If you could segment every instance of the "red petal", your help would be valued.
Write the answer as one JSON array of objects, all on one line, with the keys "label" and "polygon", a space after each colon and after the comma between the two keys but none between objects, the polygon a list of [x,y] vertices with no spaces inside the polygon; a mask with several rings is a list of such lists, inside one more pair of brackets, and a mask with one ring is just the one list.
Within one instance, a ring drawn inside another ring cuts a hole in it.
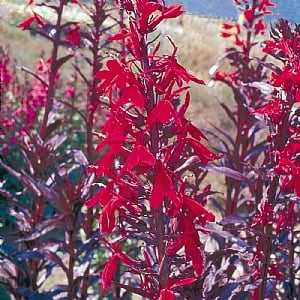
[{"label": "red petal", "polygon": [[73,44],[77,46],[80,46],[80,36],[79,32],[80,26],[77,24],[74,29],[71,29],[68,33],[66,38],[66,42],[71,43],[69,44]]},{"label": "red petal", "polygon": [[102,277],[102,293],[104,293],[107,288],[111,285],[111,282],[113,278],[117,268],[117,261],[118,257],[117,254],[114,254],[108,261],[105,266],[102,272],[101,279]]},{"label": "red petal", "polygon": [[173,242],[168,243],[167,247],[166,248],[166,256],[170,257],[174,257],[179,249],[181,249],[184,245],[186,237],[183,233],[180,237]]},{"label": "red petal", "polygon": [[172,118],[173,117],[175,121],[178,125],[182,125],[179,123],[181,123],[176,111],[171,102],[166,100],[162,100],[153,108],[148,117],[146,123],[147,130],[149,130],[158,122],[165,123],[169,122]]},{"label": "red petal", "polygon": [[132,151],[131,153],[128,157],[125,163],[123,168],[118,176],[122,176],[125,172],[129,172],[129,173],[135,168],[139,166],[142,167],[153,167],[155,164],[156,160],[154,156],[149,151],[145,146],[141,145],[137,145]]},{"label": "red petal", "polygon": [[150,204],[153,209],[157,209],[161,204],[165,196],[173,191],[175,192],[174,186],[172,181],[164,169],[164,168],[160,162],[158,162],[158,165],[156,171],[156,175],[154,184],[152,192],[150,198]]},{"label": "red petal", "polygon": [[34,12],[34,16],[36,21],[40,27],[44,28],[46,25],[46,24],[42,19],[40,15]]},{"label": "red petal", "polygon": [[206,221],[213,222],[215,221],[215,217],[214,214],[205,209],[201,204],[192,198],[188,197],[189,196],[184,196],[184,201],[183,203],[184,207],[188,210],[189,214],[193,220],[196,218],[197,218],[201,221],[202,225],[205,225]]},{"label": "red petal", "polygon": [[[204,267],[204,261],[202,253],[198,246],[197,240],[196,240],[192,237],[191,237],[186,240],[185,249],[185,251],[187,256],[191,257],[192,261],[193,267],[197,275],[200,276],[202,275]],[[198,236],[198,240],[199,242],[199,238]]]},{"label": "red petal", "polygon": [[112,231],[116,224],[115,212],[117,208],[119,203],[118,199],[114,198],[116,199],[111,199],[111,201],[102,208],[99,219],[99,228],[101,233],[110,235]]},{"label": "red petal", "polygon": [[176,288],[181,286],[190,284],[196,281],[198,279],[194,278],[186,278],[181,280],[180,280],[171,286],[170,289],[172,290]]},{"label": "red petal", "polygon": [[21,30],[24,30],[30,27],[31,24],[35,21],[35,17],[33,16],[31,17],[30,17],[18,25],[19,28],[21,28]]},{"label": "red petal", "polygon": [[170,291],[172,290],[165,289],[163,289],[160,291],[159,300],[176,300],[176,296],[175,296],[174,292]]},{"label": "red petal", "polygon": [[221,32],[221,37],[226,38],[228,38],[232,36],[232,34],[230,33],[225,32]]},{"label": "red petal", "polygon": [[129,102],[138,107],[142,109],[144,108],[144,97],[136,85],[131,85],[131,86],[125,89],[122,94],[119,100],[117,101],[116,106],[118,107],[124,104]]},{"label": "red petal", "polygon": [[182,10],[182,4],[175,3],[170,6],[163,11],[163,17],[166,18],[175,18],[179,16],[183,13],[184,13],[184,10]]},{"label": "red petal", "polygon": [[249,9],[244,11],[244,15],[248,22],[249,23],[251,23],[253,21],[254,15],[254,11],[253,9]]},{"label": "red petal", "polygon": [[216,154],[211,151],[205,146],[199,142],[195,140],[190,138],[186,138],[186,140],[194,150],[195,153],[199,158],[202,163],[206,164],[210,161],[217,159],[218,157]]}]

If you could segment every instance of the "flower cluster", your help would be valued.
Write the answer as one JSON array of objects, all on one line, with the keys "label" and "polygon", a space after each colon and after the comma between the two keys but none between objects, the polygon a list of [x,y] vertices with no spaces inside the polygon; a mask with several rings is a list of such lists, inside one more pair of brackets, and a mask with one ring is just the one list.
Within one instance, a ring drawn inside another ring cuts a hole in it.
[{"label": "flower cluster", "polygon": [[[113,253],[102,274],[103,292],[111,285],[117,266],[117,261],[121,261],[131,273],[148,274],[139,278],[139,293],[150,298],[175,299],[174,290],[185,284],[192,282],[203,273],[205,259],[198,231],[208,222],[214,221],[214,215],[205,208],[196,197],[197,193],[190,189],[190,185],[183,177],[182,165],[186,165],[185,171],[190,170],[190,156],[195,157],[194,164],[206,164],[218,157],[203,144],[205,137],[184,115],[189,105],[190,97],[186,92],[184,105],[178,106],[178,97],[189,88],[184,84],[193,81],[200,84],[205,83],[185,70],[178,61],[176,54],[177,48],[170,39],[175,51],[169,55],[159,55],[159,44],[150,47],[148,34],[154,32],[156,27],[165,19],[178,17],[182,12],[181,5],[175,4],[168,7],[155,1],[139,0],[136,6],[130,1],[123,1],[123,6],[129,14],[129,26],[109,39],[116,41],[124,41],[126,50],[122,57],[109,59],[106,64],[107,70],[99,70],[95,77],[101,81],[97,92],[107,95],[109,107],[106,123],[98,137],[99,141],[97,151],[101,153],[100,160],[89,168],[105,182],[96,194],[85,203],[89,209],[99,203],[102,208],[99,219],[100,233],[111,235],[114,231],[121,237],[111,246]],[[143,243],[142,251],[143,257],[134,258],[122,252],[120,245],[130,239]],[[176,278],[175,271],[184,265],[190,269],[183,278]],[[177,253],[184,247],[184,258]],[[184,263],[177,264],[183,259]]]}]

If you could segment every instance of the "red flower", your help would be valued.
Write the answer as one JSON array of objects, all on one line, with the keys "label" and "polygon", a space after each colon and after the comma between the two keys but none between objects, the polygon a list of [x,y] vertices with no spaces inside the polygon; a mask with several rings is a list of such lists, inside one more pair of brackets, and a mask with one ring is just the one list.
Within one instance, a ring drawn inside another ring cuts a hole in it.
[{"label": "red flower", "polygon": [[185,209],[188,216],[194,221],[202,226],[204,226],[208,220],[210,222],[215,222],[215,218],[214,214],[206,210],[200,203],[193,199],[187,196],[184,196],[183,205],[184,209]]},{"label": "red flower", "polygon": [[258,224],[265,225],[269,224],[272,220],[273,210],[272,205],[267,201],[263,201],[265,202],[260,203],[258,207],[259,212],[255,215],[252,225],[253,227],[257,225]]},{"label": "red flower", "polygon": [[169,257],[174,257],[177,252],[183,247],[184,247],[187,258],[191,258],[193,267],[197,276],[201,276],[204,268],[204,258],[202,252],[202,244],[200,241],[198,233],[194,227],[193,219],[188,216],[184,216],[183,213],[181,216],[180,229],[182,233],[175,241],[170,243],[167,245],[166,254]]},{"label": "red flower", "polygon": [[212,161],[218,158],[218,156],[214,153],[208,149],[208,148],[198,141],[190,138],[186,138],[185,140],[193,149],[195,153],[203,164],[207,164],[210,161]]},{"label": "red flower", "polygon": [[102,283],[102,293],[104,293],[106,289],[110,286],[115,273],[117,268],[117,264],[118,256],[115,252],[115,255],[114,253],[110,259],[109,259],[104,268],[101,275]]},{"label": "red flower", "polygon": [[34,15],[31,17],[30,17],[18,25],[19,28],[21,28],[21,30],[25,30],[29,28],[33,22],[35,22],[39,25],[38,26],[43,28],[47,25],[46,24],[42,19],[40,15],[34,12]]},{"label": "red flower", "polygon": [[265,33],[265,29],[266,29],[265,25],[262,19],[260,19],[257,23],[255,23],[254,27],[255,31],[255,35],[256,34],[260,33],[263,34]]},{"label": "red flower", "polygon": [[106,65],[108,69],[109,70],[101,70],[96,73],[96,78],[103,81],[98,88],[98,92],[100,93],[105,90],[105,89],[114,85],[118,88],[125,88],[126,84],[128,80],[128,73],[125,71],[123,66],[122,66],[116,59],[107,61]]},{"label": "red flower", "polygon": [[80,26],[79,24],[75,24],[73,29],[71,29],[69,30],[66,38],[66,42],[73,44],[77,46],[80,46],[80,33],[79,35]]},{"label": "red flower", "polygon": [[155,106],[148,116],[146,124],[147,130],[149,130],[158,122],[162,122],[160,123],[164,124],[168,122],[172,119],[174,120],[177,125],[181,125],[181,123],[176,111],[174,107],[170,101],[166,100],[162,100]]},{"label": "red flower", "polygon": [[128,157],[119,175],[120,176],[122,176],[125,172],[130,173],[134,168],[139,167],[154,167],[156,161],[154,156],[150,153],[146,147],[142,145],[137,145],[132,151]]},{"label": "red flower", "polygon": [[221,32],[221,37],[226,38],[228,38],[232,36],[234,34],[226,32]]},{"label": "red flower", "polygon": [[150,204],[153,209],[157,209],[161,204],[163,201],[165,197],[167,197],[172,201],[172,205],[178,208],[180,208],[182,201],[177,194],[175,189],[174,184],[168,174],[166,169],[159,160],[158,162],[157,160],[156,173],[155,180],[150,198]]},{"label": "red flower", "polygon": [[244,15],[246,19],[248,22],[248,23],[252,23],[252,22],[254,18],[254,13],[255,13],[254,9],[248,9],[244,11]]},{"label": "red flower", "polygon": [[183,13],[184,13],[184,10],[182,10],[182,4],[174,3],[176,4],[173,4],[163,10],[162,14],[164,18],[175,18],[179,16]]},{"label": "red flower", "polygon": [[276,124],[280,121],[283,114],[283,111],[281,103],[278,99],[271,99],[263,106],[254,110],[252,113],[253,114],[263,114],[267,115],[270,118],[272,122]]}]

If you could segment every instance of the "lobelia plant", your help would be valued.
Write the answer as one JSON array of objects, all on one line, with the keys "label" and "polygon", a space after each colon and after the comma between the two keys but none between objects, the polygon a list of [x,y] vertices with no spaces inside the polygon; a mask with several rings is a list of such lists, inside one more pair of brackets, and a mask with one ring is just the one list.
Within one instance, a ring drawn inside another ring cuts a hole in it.
[{"label": "lobelia plant", "polygon": [[264,251],[259,253],[254,259],[265,261],[260,266],[259,271],[261,275],[262,281],[259,297],[296,299],[299,292],[299,279],[300,265],[297,260],[299,247],[299,213],[299,179],[298,170],[299,166],[297,158],[299,154],[299,127],[298,123],[299,113],[298,104],[300,100],[299,93],[299,73],[298,42],[300,30],[298,25],[292,28],[288,21],[280,19],[271,30],[272,40],[267,41],[263,50],[278,60],[282,62],[283,66],[278,68],[271,74],[269,82],[273,88],[272,99],[268,100],[266,104],[256,109],[253,113],[265,116],[265,121],[268,126],[268,159],[266,163],[270,171],[267,177],[268,185],[265,196],[262,200],[254,219],[253,226],[261,226],[262,234],[258,240],[257,248]]},{"label": "lobelia plant", "polygon": [[[99,226],[101,239],[112,253],[101,274],[102,292],[113,286],[112,297],[118,299],[128,294],[137,294],[149,299],[176,299],[176,295],[180,294],[182,298],[201,297],[203,292],[195,284],[205,270],[205,261],[204,244],[199,237],[199,233],[206,233],[205,224],[215,220],[215,216],[204,207],[206,196],[210,194],[210,187],[203,188],[199,186],[207,172],[200,167],[218,157],[202,143],[207,138],[184,116],[190,101],[187,83],[192,81],[201,84],[205,83],[186,71],[179,63],[176,54],[177,48],[169,37],[168,39],[174,51],[168,55],[160,54],[157,29],[164,20],[179,17],[183,13],[181,4],[175,4],[168,6],[162,1],[139,0],[135,2],[127,0],[119,3],[118,9],[125,10],[128,17],[127,25],[118,33],[110,37],[109,41],[118,41],[124,46],[122,55],[112,54],[106,65],[107,69],[98,71],[95,77],[101,81],[98,90],[107,102],[107,119],[101,133],[97,134],[99,143],[96,149],[101,154],[100,158],[90,169],[98,179],[99,190],[85,203],[89,210],[100,205]],[[184,102],[180,107],[179,96],[185,93]],[[121,295],[121,289],[126,291]]]},{"label": "lobelia plant", "polygon": [[[86,299],[98,290],[97,284],[98,273],[105,255],[102,242],[94,239],[97,232],[93,223],[94,219],[92,212],[85,209],[84,200],[90,197],[90,186],[92,178],[86,171],[87,165],[94,161],[92,133],[95,124],[100,124],[99,115],[94,115],[101,102],[96,94],[98,79],[94,76],[105,56],[105,51],[110,45],[104,37],[119,23],[110,6],[104,1],[95,1],[86,5],[74,0],[62,0],[60,1],[29,1],[34,14],[18,25],[23,30],[28,30],[48,40],[52,46],[49,59],[40,58],[34,71],[24,66],[18,67],[33,79],[17,85],[17,75],[8,69],[8,64],[2,69],[7,83],[4,87],[2,109],[0,117],[2,122],[1,134],[3,138],[0,161],[1,169],[1,184],[0,188],[2,215],[6,223],[6,235],[0,252],[1,264],[0,270],[1,283],[10,294],[17,299],[40,297],[48,298]],[[89,19],[87,26],[65,19],[65,12],[70,6],[85,13]],[[61,283],[54,278],[56,285],[45,291],[44,282],[60,271],[63,279]],[[73,78],[65,90],[62,73],[70,68],[70,61],[74,68]],[[47,20],[35,11],[39,6],[51,11],[55,21]],[[9,56],[5,51],[2,59],[8,62]],[[78,104],[79,96],[86,105]],[[87,71],[82,67],[85,62],[88,66]],[[78,126],[78,119],[83,121]]]},{"label": "lobelia plant", "polygon": [[[256,57],[250,52],[257,43],[254,39],[256,35],[266,31],[262,16],[269,13],[268,8],[275,5],[269,1],[234,1],[244,16],[244,34],[239,24],[224,24],[222,36],[226,38],[234,37],[236,48],[228,49],[224,55],[234,68],[233,72],[227,73],[219,71],[215,74],[215,78],[225,83],[232,89],[236,105],[235,110],[222,102],[223,109],[235,126],[235,140],[219,129],[221,144],[224,150],[224,158],[223,163],[226,167],[220,170],[226,175],[226,197],[224,217],[221,221],[222,228],[241,242],[237,242],[225,235],[226,247],[234,248],[238,247],[244,253],[239,270],[244,276],[233,275],[240,283],[231,289],[231,295],[245,296],[252,294],[253,299],[295,299],[297,288],[296,280],[300,265],[295,264],[297,249],[295,225],[300,221],[295,215],[299,208],[297,204],[297,179],[295,165],[295,158],[297,154],[297,142],[294,142],[297,135],[297,115],[295,105],[297,94],[297,27],[293,31],[287,21],[281,21],[271,31],[271,35],[275,41],[268,41],[263,50],[283,62],[283,68],[267,60],[266,55],[262,58]],[[267,122],[268,134],[264,123],[255,119],[264,114]],[[232,260],[229,266],[236,265],[237,260]],[[240,291],[241,286],[245,287]]]}]

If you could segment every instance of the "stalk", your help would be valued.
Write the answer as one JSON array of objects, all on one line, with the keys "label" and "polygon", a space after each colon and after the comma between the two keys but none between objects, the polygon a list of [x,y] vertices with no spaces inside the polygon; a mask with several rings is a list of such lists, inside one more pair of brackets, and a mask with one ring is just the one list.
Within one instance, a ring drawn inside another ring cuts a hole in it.
[{"label": "stalk", "polygon": [[55,87],[56,67],[60,40],[61,26],[63,11],[65,3],[65,1],[64,0],[60,0],[59,5],[56,9],[57,15],[57,19],[55,27],[56,33],[53,40],[53,46],[51,59],[50,72],[48,89],[46,102],[44,114],[39,133],[42,139],[45,139],[47,131],[47,125],[49,117],[50,112],[52,108],[54,96],[55,96]]}]

